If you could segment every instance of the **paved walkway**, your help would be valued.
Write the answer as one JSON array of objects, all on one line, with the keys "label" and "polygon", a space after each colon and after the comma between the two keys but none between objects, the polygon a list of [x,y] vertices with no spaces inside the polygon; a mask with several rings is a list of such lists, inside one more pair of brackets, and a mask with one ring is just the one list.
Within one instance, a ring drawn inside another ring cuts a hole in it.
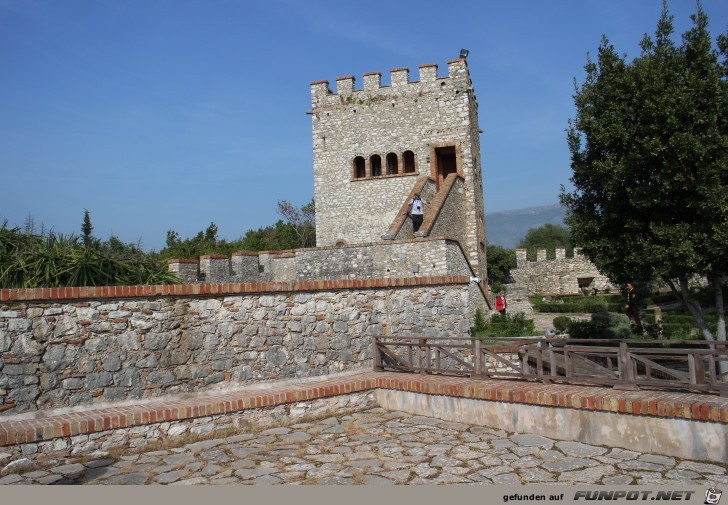
[{"label": "paved walkway", "polygon": [[508,433],[504,431],[372,408],[358,413],[264,430],[259,433],[239,433],[227,437],[196,441],[179,447],[136,453],[113,454],[98,452],[82,459],[64,461],[48,468],[27,467],[22,471],[0,478],[0,484],[364,484],[374,485],[405,484],[449,484],[470,483],[501,484],[577,483],[615,485],[672,485],[679,484],[716,486],[728,484],[728,466],[639,453],[627,450],[553,440],[535,435]]}]

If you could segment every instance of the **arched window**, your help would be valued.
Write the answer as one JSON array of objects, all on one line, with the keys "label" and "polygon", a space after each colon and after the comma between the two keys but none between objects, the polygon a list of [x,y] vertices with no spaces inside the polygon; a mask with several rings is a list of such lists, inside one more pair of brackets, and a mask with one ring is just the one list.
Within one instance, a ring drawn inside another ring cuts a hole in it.
[{"label": "arched window", "polygon": [[375,154],[370,157],[371,176],[382,176],[382,161],[381,156]]},{"label": "arched window", "polygon": [[398,156],[394,153],[388,153],[386,157],[386,161],[387,169],[386,171],[387,175],[396,175],[398,172]]},{"label": "arched window", "polygon": [[404,173],[416,173],[415,157],[414,153],[408,150],[403,153]]},{"label": "arched window", "polygon": [[353,174],[355,179],[365,178],[365,160],[362,156],[358,156],[354,158],[353,165]]}]

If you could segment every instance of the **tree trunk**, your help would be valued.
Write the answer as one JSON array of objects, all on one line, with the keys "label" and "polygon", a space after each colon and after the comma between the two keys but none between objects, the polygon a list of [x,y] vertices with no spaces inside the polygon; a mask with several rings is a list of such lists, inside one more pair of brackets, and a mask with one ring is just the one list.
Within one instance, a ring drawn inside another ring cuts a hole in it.
[{"label": "tree trunk", "polygon": [[726,331],[725,310],[723,292],[722,288],[726,281],[726,276],[719,276],[712,279],[713,286],[715,291],[716,315],[717,328],[716,335],[716,340],[721,341],[726,341]]},{"label": "tree trunk", "polygon": [[662,278],[668,285],[675,296],[681,303],[686,310],[693,316],[705,340],[713,341],[714,337],[707,325],[704,316],[702,308],[698,300],[693,297],[689,289],[687,278],[679,279],[680,287],[679,291],[672,280],[673,279]]},{"label": "tree trunk", "polygon": [[[716,314],[717,329],[716,332],[716,341],[726,342],[726,333],[725,310],[723,292],[722,288],[726,281],[726,276],[724,275],[713,277],[712,282],[715,292]],[[718,373],[724,373],[728,372],[728,362],[724,361],[718,361]],[[727,376],[724,380],[728,380]]]}]

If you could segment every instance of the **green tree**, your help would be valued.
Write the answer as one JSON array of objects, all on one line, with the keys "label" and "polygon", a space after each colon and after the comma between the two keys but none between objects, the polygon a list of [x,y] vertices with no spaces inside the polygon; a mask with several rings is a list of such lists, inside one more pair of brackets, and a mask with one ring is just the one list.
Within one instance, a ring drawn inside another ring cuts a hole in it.
[{"label": "green tree", "polygon": [[547,223],[539,227],[530,229],[519,243],[519,248],[533,248],[537,247],[542,248],[567,247],[572,246],[570,230],[564,226]]},{"label": "green tree", "polygon": [[510,271],[517,267],[515,250],[495,245],[487,245],[486,253],[488,264],[488,278],[489,284],[495,292],[502,289],[501,285],[511,282]]},{"label": "green tree", "polygon": [[548,257],[553,258],[557,247],[562,247],[566,249],[568,255],[573,255],[573,245],[570,230],[564,226],[548,223],[535,228],[531,228],[520,242],[517,248],[527,249],[529,259],[536,260],[536,249],[546,249]]},{"label": "green tree", "polygon": [[277,202],[277,211],[284,218],[271,225],[254,230],[248,230],[243,237],[233,241],[218,238],[218,227],[212,222],[205,231],[201,231],[192,238],[182,239],[177,232],[171,229],[167,231],[166,247],[158,253],[158,259],[182,258],[195,259],[204,254],[223,254],[230,255],[235,252],[242,251],[255,251],[293,249],[309,247],[315,247],[315,205],[313,200],[299,208],[283,199]]},{"label": "green tree", "polygon": [[250,251],[296,249],[300,248],[315,247],[316,243],[315,230],[315,204],[313,199],[307,204],[297,207],[285,200],[278,200],[277,205],[277,211],[283,218],[274,224],[254,230],[247,231],[241,241],[242,249]]},{"label": "green tree", "polygon": [[[569,122],[568,139],[571,156],[573,192],[561,191],[561,201],[567,208],[567,218],[574,240],[593,263],[613,281],[663,279],[695,319],[705,339],[726,339],[723,294],[728,268],[728,107],[728,37],[721,35],[718,40],[719,51],[713,49],[708,28],[708,18],[699,5],[692,18],[694,27],[684,34],[679,46],[672,40],[673,30],[672,19],[665,4],[653,38],[646,34],[641,43],[641,54],[629,63],[603,36],[596,63],[587,57],[585,82],[575,90],[576,117]],[[704,311],[687,282],[695,275],[706,276],[714,289],[718,328],[714,336],[705,322]]]},{"label": "green tree", "polygon": [[205,231],[204,236],[204,241],[209,243],[216,244],[218,240],[217,236],[218,228],[215,224],[211,222],[211,223]]},{"label": "green tree", "polygon": [[284,218],[285,222],[293,227],[293,232],[297,238],[292,248],[298,248],[315,247],[316,243],[315,228],[315,201],[312,199],[309,203],[304,205],[299,208],[285,200],[279,200],[277,204],[277,212]]},{"label": "green tree", "polygon": [[207,254],[231,254],[236,251],[236,247],[240,242],[228,242],[225,240],[219,240],[217,236],[218,232],[218,227],[213,221],[204,231],[198,232],[193,238],[181,239],[178,233],[171,229],[167,231],[166,243],[166,247],[159,252],[158,257],[165,260],[172,258],[197,259],[199,256]]},{"label": "green tree", "polygon": [[110,256],[120,258],[136,258],[144,256],[141,240],[139,240],[136,244],[132,243],[126,243],[124,242],[116,236],[112,234],[108,240],[102,241],[99,244],[99,248],[106,252]]},{"label": "green tree", "polygon": [[93,245],[94,239],[92,234],[93,230],[93,226],[91,222],[90,216],[90,212],[85,208],[84,213],[83,223],[81,228],[82,232],[82,238],[84,247],[89,248]]}]

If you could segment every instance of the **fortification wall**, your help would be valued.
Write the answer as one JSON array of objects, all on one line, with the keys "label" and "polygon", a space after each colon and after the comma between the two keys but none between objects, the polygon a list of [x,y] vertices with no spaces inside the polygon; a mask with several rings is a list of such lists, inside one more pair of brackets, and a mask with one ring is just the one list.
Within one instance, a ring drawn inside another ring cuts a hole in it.
[{"label": "fortification wall", "polygon": [[[280,251],[266,251],[258,253],[235,253],[231,258],[221,255],[207,255],[200,258],[201,282],[283,282],[299,280],[328,279],[361,279],[395,277],[434,276],[470,276],[474,274],[470,267],[458,242],[444,239],[424,239],[415,241],[390,241],[341,247],[329,247]],[[171,271],[185,278],[187,270],[196,269],[197,263],[190,260],[170,260],[169,266]],[[456,212],[460,209],[449,209],[445,212]]]},{"label": "fortification wall", "polygon": [[583,294],[582,287],[591,293],[593,290],[618,292],[618,288],[611,284],[608,278],[599,272],[595,266],[585,257],[581,254],[579,248],[574,248],[574,258],[567,258],[563,248],[557,248],[554,260],[547,260],[546,249],[537,250],[537,261],[527,261],[527,251],[523,249],[516,249],[517,268],[510,271],[512,277],[517,284],[527,287],[529,296],[540,294]]},{"label": "fortification wall", "polygon": [[369,369],[372,365],[371,335],[466,336],[481,292],[465,277],[420,277],[414,278],[239,284],[200,284],[157,286],[0,290],[0,410],[3,414],[204,390],[215,385],[323,375],[350,369]]}]

